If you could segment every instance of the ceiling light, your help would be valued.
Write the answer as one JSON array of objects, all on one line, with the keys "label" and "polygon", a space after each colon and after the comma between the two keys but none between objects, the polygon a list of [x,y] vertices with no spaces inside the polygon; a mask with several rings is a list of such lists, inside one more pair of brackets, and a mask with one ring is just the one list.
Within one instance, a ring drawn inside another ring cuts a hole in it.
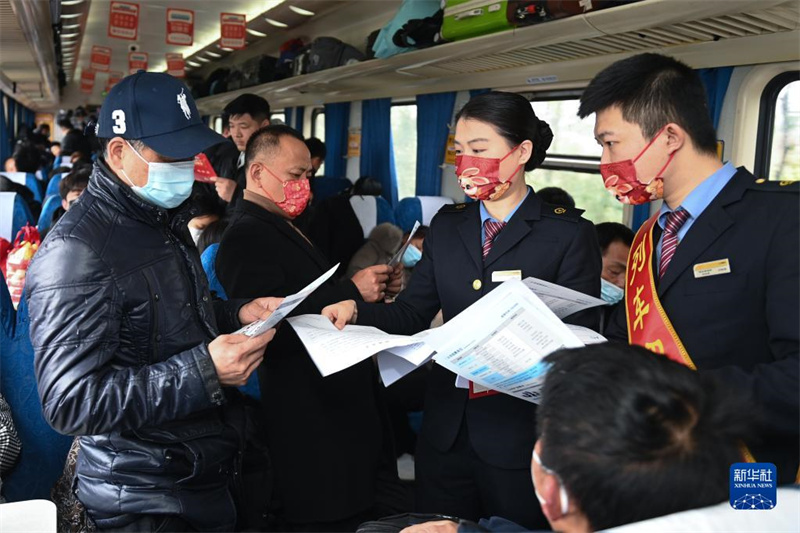
[{"label": "ceiling light", "polygon": [[84,2],[86,0],[63,0],[61,3],[62,6],[69,6],[78,5]]},{"label": "ceiling light", "polygon": [[205,54],[214,58],[219,58],[224,57],[220,54],[218,54],[214,52],[208,51],[204,53]]},{"label": "ceiling light", "polygon": [[61,37],[62,41],[65,40],[70,40],[78,38],[80,34],[73,34],[69,35],[62,35]]},{"label": "ceiling light", "polygon": [[209,59],[201,56],[197,56],[196,59],[201,62],[206,63],[212,61]]},{"label": "ceiling light", "polygon": [[202,64],[191,61],[186,61],[186,64],[191,66],[194,67],[201,67],[202,65]]},{"label": "ceiling light", "polygon": [[290,5],[289,9],[296,13],[300,15],[307,16],[313,16],[316,14],[313,12],[305,9]]},{"label": "ceiling light", "polygon": [[71,13],[69,14],[62,14],[61,17],[62,19],[66,19],[75,18],[79,17],[83,15],[83,13]]},{"label": "ceiling light", "polygon": [[288,24],[269,18],[265,17],[265,20],[271,25],[281,28],[288,28]]},{"label": "ceiling light", "polygon": [[72,25],[68,25],[62,26],[62,30],[75,29],[79,29],[81,25],[79,24],[70,24]]},{"label": "ceiling light", "polygon": [[248,28],[245,30],[250,34],[257,37],[265,37],[268,35],[267,34],[254,29]]},{"label": "ceiling light", "polygon": [[234,49],[218,46],[219,49],[227,52],[231,52],[235,51]]}]

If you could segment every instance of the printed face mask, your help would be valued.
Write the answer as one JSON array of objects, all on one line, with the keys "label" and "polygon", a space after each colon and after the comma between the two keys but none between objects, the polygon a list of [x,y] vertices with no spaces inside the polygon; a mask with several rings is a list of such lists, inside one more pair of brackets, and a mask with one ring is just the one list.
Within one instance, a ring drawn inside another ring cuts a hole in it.
[{"label": "printed face mask", "polygon": [[653,179],[646,184],[638,179],[635,163],[650,147],[665,129],[665,125],[633,160],[629,159],[612,163],[600,164],[600,172],[603,178],[606,189],[616,196],[617,200],[625,204],[640,205],[663,197],[663,180],[662,175],[673,158],[676,152],[671,153],[665,164]]},{"label": "printed face mask", "polygon": [[131,186],[132,191],[147,202],[165,209],[170,209],[178,206],[190,197],[194,180],[194,161],[169,163],[149,162],[126,141],[131,150],[148,166],[148,176],[146,185],[142,187],[135,186],[122,168],[121,172]]},{"label": "printed face mask", "polygon": [[307,206],[310,198],[310,184],[308,178],[303,178],[284,182],[266,167],[263,168],[276,180],[281,183],[284,195],[284,200],[278,201],[267,194],[274,203],[289,217],[293,219],[301,214]]},{"label": "printed face mask", "polygon": [[459,184],[466,195],[475,200],[483,201],[500,199],[511,186],[511,180],[523,165],[518,165],[511,175],[505,179],[500,179],[500,164],[520,147],[518,145],[502,158],[490,158],[462,155],[456,155],[456,175],[458,176]]},{"label": "printed face mask", "polygon": [[621,288],[601,278],[601,297],[608,305],[613,305],[621,301],[624,296],[624,290]]}]

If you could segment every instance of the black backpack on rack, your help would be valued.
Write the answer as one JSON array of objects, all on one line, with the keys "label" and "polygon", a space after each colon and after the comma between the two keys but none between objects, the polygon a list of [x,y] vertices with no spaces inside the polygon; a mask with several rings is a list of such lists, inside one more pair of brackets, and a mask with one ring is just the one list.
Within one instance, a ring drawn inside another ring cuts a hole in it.
[{"label": "black backpack on rack", "polygon": [[309,49],[307,64],[307,72],[312,73],[365,60],[364,54],[352,46],[345,43],[338,39],[331,37],[319,37],[313,41]]}]

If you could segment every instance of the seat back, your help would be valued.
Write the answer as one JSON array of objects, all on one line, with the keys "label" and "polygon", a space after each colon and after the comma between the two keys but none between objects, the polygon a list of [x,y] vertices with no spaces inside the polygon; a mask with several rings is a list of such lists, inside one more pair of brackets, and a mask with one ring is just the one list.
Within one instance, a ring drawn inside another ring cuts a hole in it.
[{"label": "seat back", "polygon": [[17,184],[27,187],[31,192],[37,202],[42,202],[43,198],[41,189],[36,178],[35,174],[22,172],[2,172],[1,174]]},{"label": "seat back", "polygon": [[48,230],[51,226],[53,214],[61,205],[61,197],[57,195],[53,196],[48,196],[43,204],[38,223],[37,228],[40,233],[41,234]]},{"label": "seat back", "polygon": [[35,222],[26,202],[22,197],[13,192],[0,192],[0,237],[12,241],[20,229],[28,223],[34,224]]},{"label": "seat back", "polygon": [[374,228],[379,224],[387,222],[394,224],[396,223],[394,213],[389,203],[383,198],[379,196],[352,196],[350,199],[350,204],[362,228],[365,240]]},{"label": "seat back", "polygon": [[429,226],[432,219],[442,206],[453,203],[452,199],[448,197],[434,196],[407,197],[400,201],[395,209],[395,217],[398,225],[406,232],[410,232],[417,220],[423,225]]},{"label": "seat back", "polygon": [[327,198],[340,194],[354,185],[349,179],[343,178],[317,177],[310,180],[311,185],[314,196],[313,204],[317,205]]},{"label": "seat back", "polygon": [[62,174],[60,173],[54,175],[50,180],[47,185],[45,193],[45,197],[54,196],[60,196],[59,183],[62,178]]},{"label": "seat back", "polygon": [[67,453],[74,438],[55,432],[44,419],[34,371],[34,352],[29,333],[29,320],[24,296],[17,310],[14,330],[10,336],[0,328],[0,391],[9,404],[22,447],[17,465],[3,479],[3,493],[9,502],[36,499],[49,499],[52,487],[63,471]]}]

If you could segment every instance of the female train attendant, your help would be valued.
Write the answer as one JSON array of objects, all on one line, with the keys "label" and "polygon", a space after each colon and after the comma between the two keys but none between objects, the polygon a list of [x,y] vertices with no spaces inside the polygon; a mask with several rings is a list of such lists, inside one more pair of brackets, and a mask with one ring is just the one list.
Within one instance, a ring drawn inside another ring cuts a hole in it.
[{"label": "female train attendant", "polygon": [[[346,301],[327,308],[322,312],[341,327],[348,322],[375,326],[387,332],[410,334],[426,329],[440,308],[446,322],[510,277],[536,277],[595,296],[600,294],[601,255],[592,224],[580,217],[582,211],[546,204],[525,184],[524,173],[540,166],[553,136],[548,125],[536,117],[527,99],[512,93],[489,92],[471,99],[457,116],[455,143],[457,151],[456,172],[463,191],[477,202],[443,207],[433,220],[424,243],[423,257],[417,264],[409,286],[393,305],[373,305]],[[417,507],[419,511],[443,513],[473,520],[493,515],[510,519],[529,529],[548,528],[537,502],[530,477],[531,454],[536,438],[536,405],[504,394],[488,394],[455,387],[456,376],[439,365],[434,367],[430,378],[416,460]],[[574,323],[596,328],[599,317],[592,313],[570,317]]]}]

